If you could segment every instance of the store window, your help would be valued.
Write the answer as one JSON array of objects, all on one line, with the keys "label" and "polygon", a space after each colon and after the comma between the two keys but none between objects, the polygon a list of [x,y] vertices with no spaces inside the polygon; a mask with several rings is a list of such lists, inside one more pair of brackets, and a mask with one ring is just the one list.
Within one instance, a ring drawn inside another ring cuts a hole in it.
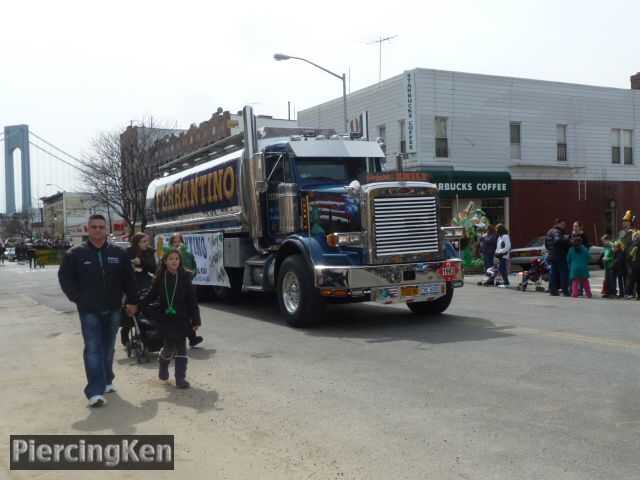
[{"label": "store window", "polygon": [[567,160],[567,149],[566,132],[567,130],[566,125],[558,124],[557,127],[557,161],[561,161],[566,162]]},{"label": "store window", "polygon": [[495,225],[499,223],[505,223],[505,214],[504,199],[482,199],[481,208],[485,213],[487,217],[491,224]]},{"label": "store window", "polygon": [[445,199],[441,198],[440,201],[440,218],[439,218],[441,226],[447,226],[451,225],[451,222],[454,214],[452,204],[452,199]]},{"label": "store window", "polygon": [[612,151],[612,164],[618,164],[633,165],[632,137],[632,130],[622,129],[611,129]]},{"label": "store window", "polygon": [[521,124],[517,122],[510,122],[510,135],[511,155],[511,159],[515,159],[517,160],[521,159]]},{"label": "store window", "polygon": [[435,117],[435,129],[436,127],[435,136],[435,153],[437,158],[449,158],[448,147],[447,124],[447,117]]}]

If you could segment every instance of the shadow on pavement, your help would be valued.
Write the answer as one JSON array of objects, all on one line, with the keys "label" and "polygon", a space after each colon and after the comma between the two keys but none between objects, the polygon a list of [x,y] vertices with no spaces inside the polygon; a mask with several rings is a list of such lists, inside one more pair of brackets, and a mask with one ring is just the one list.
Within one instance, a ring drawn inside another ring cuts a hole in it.
[{"label": "shadow on pavement", "polygon": [[86,418],[70,425],[73,429],[85,432],[109,431],[113,434],[125,435],[137,433],[137,425],[142,424],[156,417],[161,401],[175,405],[192,408],[198,414],[213,410],[220,410],[215,406],[220,397],[216,391],[205,390],[192,385],[189,389],[177,389],[174,385],[166,384],[164,388],[167,393],[167,397],[144,400],[138,407],[115,393],[106,395],[107,405],[99,408],[86,407]]},{"label": "shadow on pavement", "polygon": [[[405,306],[401,308],[388,306],[384,307],[369,303],[341,305],[328,305],[325,321],[311,328],[304,329],[308,335],[327,337],[339,337],[359,338],[372,343],[408,340],[432,344],[485,340],[512,336],[508,331],[510,327],[496,326],[493,322],[476,317],[448,314],[432,316],[420,316],[413,313]],[[242,303],[231,304],[219,303],[208,303],[200,305],[217,310],[289,328],[281,317],[274,295],[253,295],[243,297]]]}]

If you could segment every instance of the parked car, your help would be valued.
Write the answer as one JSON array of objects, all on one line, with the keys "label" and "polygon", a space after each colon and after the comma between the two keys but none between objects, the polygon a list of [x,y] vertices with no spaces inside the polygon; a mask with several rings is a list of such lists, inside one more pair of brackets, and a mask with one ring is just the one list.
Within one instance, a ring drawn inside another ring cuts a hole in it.
[{"label": "parked car", "polygon": [[[546,236],[535,237],[526,247],[511,249],[510,254],[511,262],[512,266],[518,266],[523,270],[528,270],[530,267],[533,259],[547,254],[547,250],[544,244]],[[592,245],[589,250],[590,254],[590,265],[597,265],[604,248],[598,246]]]},{"label": "parked car", "polygon": [[9,262],[13,262],[17,260],[16,259],[15,247],[7,247],[5,253],[6,258]]}]

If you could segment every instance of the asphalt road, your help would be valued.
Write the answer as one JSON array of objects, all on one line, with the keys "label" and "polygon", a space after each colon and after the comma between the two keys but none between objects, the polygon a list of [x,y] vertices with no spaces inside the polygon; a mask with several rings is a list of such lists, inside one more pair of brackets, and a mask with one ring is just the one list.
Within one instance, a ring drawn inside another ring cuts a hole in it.
[{"label": "asphalt road", "polygon": [[[178,458],[175,473],[205,473],[212,478],[265,478],[460,479],[640,479],[640,372],[640,301],[552,297],[543,293],[478,287],[470,277],[464,288],[457,290],[447,314],[429,319],[416,316],[404,306],[355,305],[330,307],[326,323],[310,330],[293,330],[282,323],[273,298],[254,294],[233,305],[202,303],[204,346],[190,351],[193,388],[176,398],[172,390],[156,390],[153,365],[136,365],[119,350],[116,369],[122,398],[142,417],[126,427],[83,418],[69,425],[66,420],[45,424],[63,431],[160,433],[176,416],[189,436],[180,445],[196,453],[196,464]],[[0,298],[30,298],[59,317],[56,327],[78,346],[74,308],[59,292],[55,268],[29,271],[28,266],[13,264],[0,268]],[[164,397],[160,406],[145,412],[145,402],[135,395],[146,388]],[[81,379],[75,381],[77,394],[64,402],[83,403]],[[602,271],[594,271],[594,284],[601,285]],[[3,324],[11,317],[11,311],[0,310]],[[36,417],[29,431],[34,432],[40,420]],[[80,348],[73,355],[81,366]]]}]

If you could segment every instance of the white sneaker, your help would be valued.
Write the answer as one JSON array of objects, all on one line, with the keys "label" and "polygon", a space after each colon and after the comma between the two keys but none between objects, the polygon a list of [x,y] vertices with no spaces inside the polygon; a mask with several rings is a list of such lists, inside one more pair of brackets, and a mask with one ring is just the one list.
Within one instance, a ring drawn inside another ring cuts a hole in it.
[{"label": "white sneaker", "polygon": [[92,396],[89,400],[89,403],[90,407],[99,407],[105,404],[106,404],[106,399],[101,395],[94,395],[96,396]]},{"label": "white sneaker", "polygon": [[510,286],[511,285],[506,285],[502,284],[497,286],[500,288],[509,288]]},{"label": "white sneaker", "polygon": [[105,393],[112,393],[117,391],[115,387],[115,385],[111,384],[107,385],[106,384]]}]

